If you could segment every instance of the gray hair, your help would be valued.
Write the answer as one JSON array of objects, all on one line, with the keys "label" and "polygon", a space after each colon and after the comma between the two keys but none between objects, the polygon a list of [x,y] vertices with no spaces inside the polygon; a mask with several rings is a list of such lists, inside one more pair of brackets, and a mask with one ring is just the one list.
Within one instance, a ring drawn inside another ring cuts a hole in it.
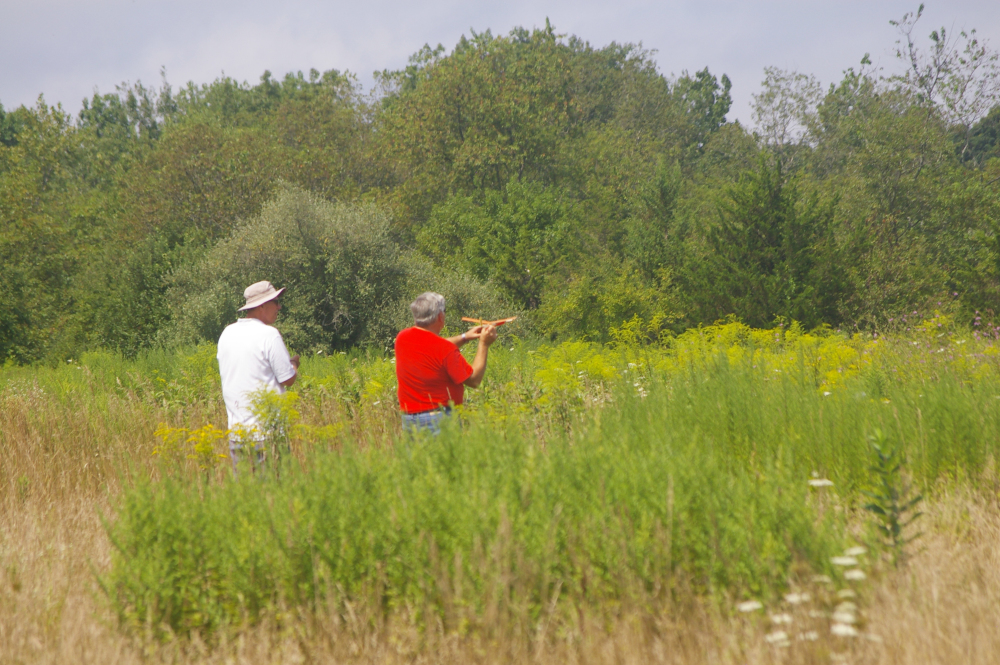
[{"label": "gray hair", "polygon": [[415,325],[423,327],[433,324],[439,314],[445,312],[445,298],[440,294],[433,292],[424,292],[417,297],[410,306],[414,319]]}]

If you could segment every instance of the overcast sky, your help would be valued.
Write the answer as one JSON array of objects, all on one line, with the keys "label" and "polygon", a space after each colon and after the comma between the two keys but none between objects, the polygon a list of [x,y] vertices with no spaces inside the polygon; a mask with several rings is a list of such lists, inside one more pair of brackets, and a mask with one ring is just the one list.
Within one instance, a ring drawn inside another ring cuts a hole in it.
[{"label": "overcast sky", "polygon": [[[892,52],[897,33],[889,23],[920,3],[893,0],[673,1],[509,0],[505,2],[386,0],[353,1],[287,0],[281,3],[247,0],[0,0],[0,102],[7,109],[34,104],[39,94],[74,113],[93,91],[112,92],[117,83],[138,81],[158,86],[161,66],[175,87],[190,81],[206,83],[224,74],[255,83],[266,68],[276,75],[309,68],[351,70],[369,88],[374,70],[401,68],[423,44],[442,44],[450,51],[460,37],[472,30],[506,34],[514,26],[542,27],[548,17],[559,34],[574,34],[598,47],[613,41],[637,43],[655,51],[660,70],[667,75],[709,67],[715,75],[728,74],[733,82],[733,107],[728,117],[749,123],[751,95],[758,90],[764,66],[775,66],[816,75],[824,85],[840,79],[842,70],[857,65],[866,52],[887,69],[899,69]],[[942,26],[955,30],[977,28],[979,36],[1000,50],[1000,0],[930,1],[917,28],[923,44],[930,30]]]}]

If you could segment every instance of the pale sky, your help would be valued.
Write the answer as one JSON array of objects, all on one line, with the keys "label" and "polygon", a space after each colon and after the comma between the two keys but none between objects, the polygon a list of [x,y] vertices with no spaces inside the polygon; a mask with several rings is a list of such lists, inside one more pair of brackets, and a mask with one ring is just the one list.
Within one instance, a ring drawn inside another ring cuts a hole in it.
[{"label": "pale sky", "polygon": [[[113,92],[117,83],[138,81],[158,88],[162,66],[174,88],[190,81],[206,84],[224,73],[241,81],[257,82],[266,68],[279,77],[292,70],[351,70],[369,88],[376,70],[401,68],[423,44],[442,44],[450,51],[461,36],[471,30],[507,34],[514,26],[543,27],[547,17],[560,34],[574,34],[596,46],[632,42],[653,50],[661,72],[670,76],[707,67],[716,75],[728,74],[733,82],[733,107],[728,117],[750,124],[751,95],[757,91],[766,65],[813,74],[825,85],[840,79],[843,69],[857,65],[865,53],[888,70],[900,69],[893,55],[896,32],[889,23],[920,4],[895,0],[783,1],[675,1],[510,0],[506,2],[387,0],[352,1],[288,0],[278,3],[255,0],[0,0],[0,101],[7,110],[34,103],[39,94],[75,114],[94,91]],[[1000,51],[1000,0],[950,0],[929,2],[917,30],[923,43],[931,30],[943,26],[952,30],[977,28],[978,36]]]}]

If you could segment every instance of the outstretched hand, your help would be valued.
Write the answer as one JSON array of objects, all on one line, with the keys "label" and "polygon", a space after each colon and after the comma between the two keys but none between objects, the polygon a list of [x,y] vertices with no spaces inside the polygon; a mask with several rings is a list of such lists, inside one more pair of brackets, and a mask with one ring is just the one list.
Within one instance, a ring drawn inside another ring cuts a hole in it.
[{"label": "outstretched hand", "polygon": [[466,339],[471,340],[475,340],[480,338],[483,331],[487,326],[483,325],[478,325],[464,332]]},{"label": "outstretched hand", "polygon": [[478,326],[480,329],[478,338],[483,345],[490,346],[497,338],[497,330],[495,326],[487,324],[488,325]]},{"label": "outstretched hand", "polygon": [[463,333],[459,336],[448,338],[449,341],[459,346],[469,341],[478,340],[486,347],[490,346],[497,338],[497,331],[496,326],[489,324],[481,324],[473,327]]},{"label": "outstretched hand", "polygon": [[496,340],[497,336],[497,327],[490,324],[484,324],[475,326],[464,333],[466,340],[479,340],[488,346]]}]

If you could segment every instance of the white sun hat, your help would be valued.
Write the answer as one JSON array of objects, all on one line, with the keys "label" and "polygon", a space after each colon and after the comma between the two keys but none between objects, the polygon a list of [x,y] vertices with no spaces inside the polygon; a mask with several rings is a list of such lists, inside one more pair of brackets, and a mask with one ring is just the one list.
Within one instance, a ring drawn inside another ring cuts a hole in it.
[{"label": "white sun hat", "polygon": [[245,289],[244,296],[246,300],[246,304],[237,311],[243,311],[252,309],[272,300],[279,297],[285,290],[285,288],[277,289],[268,281],[261,281],[251,285]]}]

